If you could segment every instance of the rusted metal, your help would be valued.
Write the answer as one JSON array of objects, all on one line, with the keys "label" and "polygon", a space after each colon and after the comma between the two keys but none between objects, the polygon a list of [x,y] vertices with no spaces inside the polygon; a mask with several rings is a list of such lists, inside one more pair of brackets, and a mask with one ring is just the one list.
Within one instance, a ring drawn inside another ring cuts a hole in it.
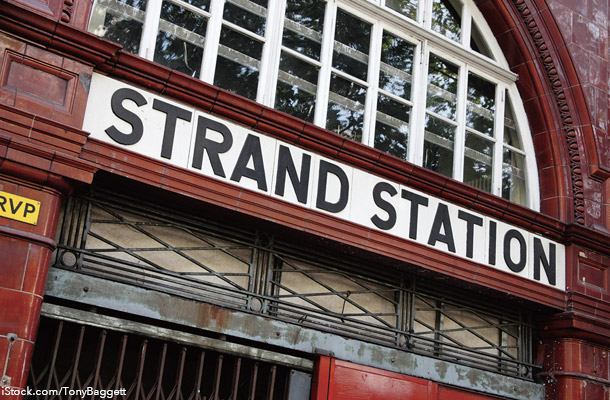
[{"label": "rusted metal", "polygon": [[[67,204],[59,238],[56,266],[84,273],[236,310],[255,313],[297,325],[390,347],[402,351],[406,350],[513,376],[532,380],[536,366],[532,365],[531,330],[523,313],[501,305],[493,305],[486,299],[476,300],[476,296],[465,295],[404,274],[397,280],[395,274],[383,275],[383,271],[356,262],[326,254],[309,253],[297,244],[282,241],[265,232],[250,231],[168,210],[123,199],[101,193],[93,197],[71,197]],[[476,326],[452,317],[444,308],[458,306],[476,316],[490,316],[478,320]],[[196,253],[227,257],[218,265],[193,257]],[[173,261],[165,265],[161,253],[190,267],[183,272],[177,271]],[[67,252],[76,255],[76,265],[64,265],[62,255]],[[174,243],[174,232],[189,240]],[[416,299],[428,303],[428,307],[418,309]],[[470,342],[455,339],[459,333],[470,338]],[[425,322],[432,312],[436,322],[430,325]],[[125,235],[133,238],[133,244],[122,243]],[[340,305],[334,308],[328,298],[338,299]],[[310,282],[310,286],[290,284],[290,282]],[[445,322],[460,326],[446,328]],[[235,266],[227,269],[227,261]],[[482,332],[496,332],[484,336]]]},{"label": "rusted metal", "polygon": [[[68,308],[61,307],[65,320],[42,317],[39,330],[39,336],[34,353],[29,384],[46,394],[49,400],[76,398],[80,395],[68,394],[64,397],[49,397],[50,390],[66,389],[71,390],[84,390],[91,386],[95,390],[125,390],[115,397],[119,399],[162,400],[216,400],[245,398],[244,393],[240,394],[241,388],[250,388],[250,399],[261,398],[261,393],[272,399],[277,388],[289,387],[287,380],[293,368],[287,366],[203,348],[174,341],[171,335],[152,337],[142,334],[159,328],[132,322],[128,333],[124,333],[98,321],[96,325],[85,324],[83,320],[97,315],[75,309],[71,315]],[[256,388],[260,363],[263,367],[265,382],[261,388]],[[253,349],[252,353],[260,352],[264,354],[259,359],[271,360],[267,350]],[[206,372],[205,359],[210,359],[213,367]],[[128,320],[114,320],[121,325],[126,325]],[[243,373],[245,363],[253,368],[248,368],[249,373]],[[83,317],[79,322],[73,320],[75,315]],[[288,357],[280,354],[276,357]],[[134,329],[139,324],[141,329]]]}]

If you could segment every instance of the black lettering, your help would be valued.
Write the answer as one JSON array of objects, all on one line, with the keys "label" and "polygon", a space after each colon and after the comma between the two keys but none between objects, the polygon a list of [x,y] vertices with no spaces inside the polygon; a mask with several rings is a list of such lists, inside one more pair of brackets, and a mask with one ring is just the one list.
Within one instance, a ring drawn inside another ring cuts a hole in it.
[{"label": "black lettering", "polygon": [[13,214],[17,214],[17,212],[21,206],[23,202],[21,201],[18,202],[16,208],[14,205],[12,197],[9,201],[12,215]]},{"label": "black lettering", "polygon": [[[503,245],[504,259],[506,264],[510,270],[517,273],[522,271],[525,267],[527,261],[526,252],[526,246],[525,239],[521,233],[514,229],[510,229],[512,230],[507,231],[504,237],[504,247]],[[519,261],[515,263],[512,259],[511,252],[511,240],[516,239],[519,245]]]},{"label": "black lettering", "polygon": [[35,205],[30,203],[26,203],[24,212],[23,217],[26,218],[28,213],[33,213],[36,209]]},{"label": "black lettering", "polygon": [[540,239],[535,237],[534,240],[534,279],[540,281],[540,264],[542,263],[544,269],[547,276],[548,280],[551,285],[556,285],[556,248],[555,244],[551,243],[549,245],[549,258],[545,253],[544,248]]},{"label": "black lettering", "polygon": [[177,118],[190,122],[191,121],[192,113],[187,110],[162,101],[156,98],[153,103],[153,109],[160,111],[166,114],[165,124],[161,152],[161,157],[171,159],[173,149],[176,126]]},{"label": "black lettering", "polygon": [[[214,174],[221,177],[226,177],[222,164],[218,154],[227,152],[231,147],[233,143],[233,138],[229,128],[222,124],[199,115],[197,125],[195,142],[194,146],[192,168],[202,169],[203,155],[206,150],[214,173]],[[214,130],[223,136],[223,142],[216,142],[205,137],[208,129]]]},{"label": "black lettering", "polygon": [[303,153],[300,173],[300,177],[297,173],[289,148],[280,144],[277,163],[278,162],[275,190],[275,195],[284,196],[285,190],[286,178],[287,174],[289,177],[296,195],[299,202],[305,204],[307,200],[310,172],[311,160],[311,156]]},{"label": "black lettering", "polygon": [[0,207],[4,213],[5,212],[6,212],[4,205],[6,204],[7,200],[7,198],[3,196],[0,196]]},{"label": "black lettering", "polygon": [[[320,161],[319,169],[318,188],[317,192],[316,207],[320,209],[335,213],[342,211],[346,206],[348,201],[349,187],[349,182],[346,174],[339,166],[327,162],[323,160]],[[328,174],[330,173],[337,176],[340,182],[340,196],[336,203],[332,203],[326,200]]]},{"label": "black lettering", "polygon": [[467,222],[466,239],[466,257],[473,258],[474,238],[474,226],[483,226],[483,218],[477,216],[461,210],[458,213],[458,218],[463,220]]},{"label": "black lettering", "polygon": [[489,265],[496,265],[496,261],[497,231],[497,225],[495,221],[490,221],[489,226]]},{"label": "black lettering", "polygon": [[[239,183],[243,176],[247,177],[256,181],[257,181],[258,190],[267,191],[267,186],[260,142],[260,138],[254,135],[248,134],[243,147],[240,153],[234,169],[230,179]],[[251,158],[253,162],[253,169],[247,166]]]},{"label": "black lettering", "polygon": [[[436,242],[440,241],[446,244],[449,251],[455,253],[455,245],[449,213],[447,205],[441,203],[438,206],[431,230],[428,242],[429,245],[435,246]],[[440,233],[442,227],[444,233]]]},{"label": "black lettering", "polygon": [[387,220],[383,220],[376,214],[370,219],[378,229],[388,230],[394,227],[397,218],[395,209],[392,204],[383,199],[381,195],[384,192],[389,193],[392,197],[396,195],[397,191],[394,186],[386,182],[378,182],[373,189],[373,198],[376,205],[388,214]]},{"label": "black lettering", "polygon": [[138,142],[141,138],[143,134],[143,123],[137,115],[123,107],[124,100],[130,100],[140,107],[147,103],[144,97],[136,91],[128,88],[121,88],[114,92],[111,99],[111,108],[113,112],[117,117],[131,125],[132,129],[131,133],[124,133],[118,130],[114,125],[106,129],[105,132],[115,141],[124,145],[132,145]]},{"label": "black lettering", "polygon": [[428,205],[428,198],[424,197],[412,192],[403,189],[401,193],[401,197],[411,202],[409,235],[409,239],[417,240],[418,220],[418,211],[420,205],[427,207]]}]

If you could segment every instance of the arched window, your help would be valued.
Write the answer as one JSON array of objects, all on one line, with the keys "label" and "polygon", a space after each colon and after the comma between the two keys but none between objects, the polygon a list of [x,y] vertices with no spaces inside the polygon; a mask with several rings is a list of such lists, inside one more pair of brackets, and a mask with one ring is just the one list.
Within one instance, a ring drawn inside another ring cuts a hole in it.
[{"label": "arched window", "polygon": [[95,0],[89,31],[122,44],[126,50],[282,111],[398,157],[491,193],[537,210],[539,206],[538,181],[532,143],[525,114],[515,84],[516,80],[484,19],[471,0]]}]

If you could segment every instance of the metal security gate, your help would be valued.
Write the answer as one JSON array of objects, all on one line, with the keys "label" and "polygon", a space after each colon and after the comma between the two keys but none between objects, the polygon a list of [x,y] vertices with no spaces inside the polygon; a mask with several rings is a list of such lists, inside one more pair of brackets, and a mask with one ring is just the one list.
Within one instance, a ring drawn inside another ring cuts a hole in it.
[{"label": "metal security gate", "polygon": [[194,334],[45,303],[31,366],[28,386],[32,392],[26,399],[56,400],[84,398],[90,399],[107,398],[146,400],[170,400],[309,399],[313,363],[309,360]]}]

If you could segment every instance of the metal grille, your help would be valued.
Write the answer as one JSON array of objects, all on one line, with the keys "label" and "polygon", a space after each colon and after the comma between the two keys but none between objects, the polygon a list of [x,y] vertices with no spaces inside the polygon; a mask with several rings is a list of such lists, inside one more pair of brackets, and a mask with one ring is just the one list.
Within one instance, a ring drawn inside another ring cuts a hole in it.
[{"label": "metal grille", "polygon": [[[311,369],[311,362],[260,350],[256,351],[257,358],[245,357],[237,351],[239,346],[224,345],[232,352],[213,350],[213,339],[207,339],[184,333],[113,318],[101,318],[94,314],[55,306],[59,319],[45,317],[41,319],[38,336],[32,361],[28,385],[32,392],[41,394],[27,397],[31,399],[59,400],[84,397],[80,393],[89,393],[88,398],[101,398],[91,395],[94,390],[108,398],[112,390],[112,398],[141,400],[156,399],[172,400],[267,399],[283,399],[288,397],[295,374],[308,375],[287,365],[291,363]],[[70,314],[89,321],[71,322]],[[210,346],[203,347],[192,344],[207,341]],[[109,329],[107,325],[121,326],[121,330]],[[280,359],[283,363],[271,362],[274,358]],[[55,308],[46,304],[46,310]],[[295,390],[303,391],[302,386]]]},{"label": "metal grille", "polygon": [[338,258],[280,240],[267,233],[234,228],[208,220],[198,219],[151,206],[137,205],[127,199],[117,200],[98,195],[92,198],[74,197],[68,201],[59,235],[56,266],[265,316],[316,329],[522,378],[533,379],[531,328],[524,313],[515,308],[497,305],[487,299],[447,288],[397,271],[353,261],[346,257]]}]

